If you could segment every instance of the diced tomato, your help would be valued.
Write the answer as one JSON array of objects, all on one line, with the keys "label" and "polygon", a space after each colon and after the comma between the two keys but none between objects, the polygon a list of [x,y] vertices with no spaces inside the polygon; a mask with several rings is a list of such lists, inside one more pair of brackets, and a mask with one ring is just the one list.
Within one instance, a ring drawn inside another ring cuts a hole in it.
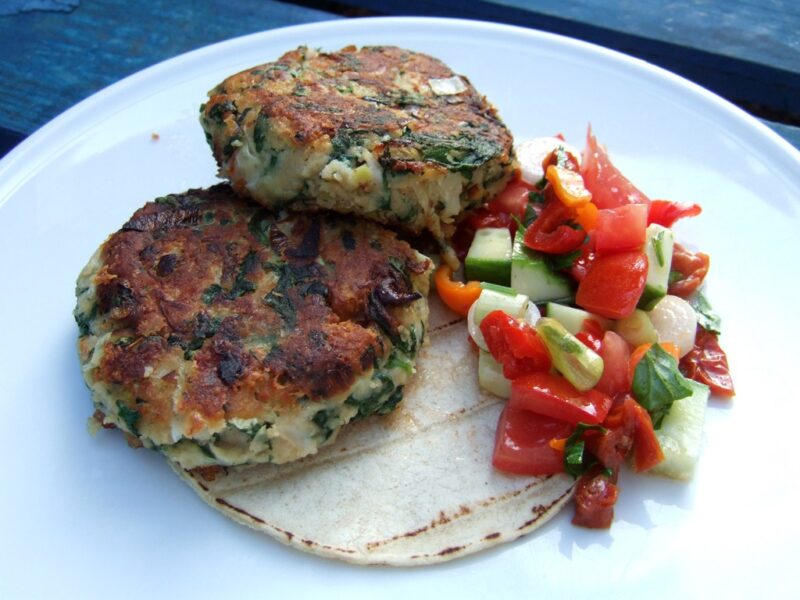
[{"label": "diced tomato", "polygon": [[525,245],[535,250],[551,254],[564,254],[579,248],[586,238],[586,232],[579,228],[575,228],[570,209],[557,200],[548,202],[536,220],[527,228],[524,238]]},{"label": "diced tomato", "polygon": [[578,340],[582,342],[588,348],[595,352],[599,352],[601,345],[601,340],[597,337],[591,333],[586,331],[579,331],[575,336]]},{"label": "diced tomato", "polygon": [[603,423],[606,431],[603,435],[586,437],[586,449],[604,466],[616,472],[625,460],[633,448],[635,432],[635,423],[628,402],[635,402],[631,396],[625,395],[616,398],[613,406]]},{"label": "diced tomato", "polygon": [[631,204],[609,209],[599,210],[595,235],[595,246],[598,253],[613,253],[628,250],[641,249],[645,242],[647,222],[647,206],[643,204]]},{"label": "diced tomato", "polygon": [[634,424],[633,466],[636,472],[645,471],[655,466],[664,460],[664,455],[654,431],[650,415],[639,403],[631,399],[628,402],[628,408],[631,412]]},{"label": "diced tomato", "polygon": [[574,499],[576,509],[571,523],[579,526],[596,529],[609,528],[613,520],[614,508],[619,492],[617,487],[605,473],[600,468],[596,467],[591,469],[581,477],[576,485]]},{"label": "diced tomato", "polygon": [[570,274],[576,281],[580,282],[584,278],[595,258],[596,257],[594,241],[594,231],[588,233],[586,240],[581,248],[581,254],[575,261],[570,270]]},{"label": "diced tomato", "polygon": [[620,336],[612,331],[606,331],[603,336],[599,354],[603,360],[604,368],[602,376],[596,385],[596,389],[611,396],[630,391],[631,383],[628,367],[630,358],[630,351],[628,343]]},{"label": "diced tomato", "polygon": [[693,349],[680,360],[680,369],[685,376],[709,386],[712,392],[724,397],[732,397],[735,393],[726,355],[719,344],[717,334],[706,330],[698,325]]},{"label": "diced tomato", "polygon": [[646,255],[640,251],[628,251],[596,257],[578,287],[576,297],[576,304],[589,311],[608,318],[618,319],[626,317],[632,314],[643,291],[646,280],[648,264]]},{"label": "diced tomato", "polygon": [[505,188],[490,201],[487,206],[488,211],[493,214],[503,214],[514,215],[522,219],[529,201],[529,195],[533,187],[518,178],[508,183]]},{"label": "diced tomato", "polygon": [[692,294],[702,283],[709,270],[710,262],[710,257],[703,253],[693,253],[676,242],[673,247],[671,270],[680,273],[682,277],[678,280],[670,283],[668,290],[670,294],[679,296],[685,298]]},{"label": "diced tomato", "polygon": [[539,337],[534,328],[526,323],[522,323],[500,310],[490,312],[481,322],[480,329],[491,354],[503,367],[504,376],[509,379],[513,379],[530,372],[537,371],[548,371],[552,365],[549,353],[544,343]]},{"label": "diced tomato", "polygon": [[496,469],[508,472],[527,475],[547,475],[564,472],[563,451],[555,449],[550,445],[551,440],[566,438],[572,433],[573,428],[570,424],[524,410],[520,410],[506,406],[500,416],[497,428],[492,463]]},{"label": "diced tomato", "polygon": [[602,425],[606,428],[605,434],[586,438],[586,449],[600,461],[602,465],[615,471],[620,467],[629,453],[633,450],[633,467],[638,472],[648,470],[662,461],[664,456],[654,431],[650,414],[631,396],[627,394],[618,398]]},{"label": "diced tomato", "polygon": [[655,223],[669,228],[678,220],[685,217],[691,217],[699,215],[703,209],[697,204],[681,204],[666,200],[651,200],[647,224]]},{"label": "diced tomato", "polygon": [[606,151],[597,141],[589,126],[587,134],[587,142],[582,161],[581,170],[586,188],[592,193],[592,201],[599,209],[613,208],[627,204],[642,204],[649,205],[650,201],[648,197],[634,186],[612,163]]},{"label": "diced tomato", "polygon": [[581,422],[595,424],[602,422],[611,407],[612,401],[610,397],[594,389],[583,393],[579,391],[561,375],[540,371],[521,376],[512,381],[508,406],[527,410],[573,424]]},{"label": "diced tomato", "polygon": [[577,338],[589,348],[596,352],[600,351],[602,343],[602,339],[604,334],[604,330],[601,324],[597,321],[593,319],[585,319],[582,325],[582,329],[576,335]]}]

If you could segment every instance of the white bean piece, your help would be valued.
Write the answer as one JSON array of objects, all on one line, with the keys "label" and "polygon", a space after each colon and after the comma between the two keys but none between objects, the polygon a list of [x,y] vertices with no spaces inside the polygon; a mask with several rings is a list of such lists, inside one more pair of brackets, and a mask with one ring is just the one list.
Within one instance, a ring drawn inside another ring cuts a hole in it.
[{"label": "white bean piece", "polygon": [[691,305],[680,297],[667,295],[650,311],[649,315],[652,323],[658,334],[659,342],[672,342],[677,346],[681,357],[688,353],[694,345],[697,322],[697,316]]}]

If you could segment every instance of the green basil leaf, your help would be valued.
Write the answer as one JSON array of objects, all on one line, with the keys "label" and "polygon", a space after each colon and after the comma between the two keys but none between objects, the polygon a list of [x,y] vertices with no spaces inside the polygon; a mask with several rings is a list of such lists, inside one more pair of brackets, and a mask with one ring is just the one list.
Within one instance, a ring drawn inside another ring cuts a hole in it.
[{"label": "green basil leaf", "polygon": [[634,397],[650,414],[655,429],[659,429],[664,418],[668,413],[674,401],[690,396],[692,392],[691,386],[678,369],[678,362],[658,344],[653,344],[636,366],[634,373],[632,389]]},{"label": "green basil leaf", "polygon": [[591,467],[596,462],[592,459],[586,460],[584,456],[585,442],[582,435],[587,431],[597,431],[602,434],[606,432],[606,428],[596,424],[592,425],[581,422],[577,424],[574,431],[567,439],[565,443],[564,456],[564,468],[567,473],[577,479]]},{"label": "green basil leaf", "polygon": [[690,304],[694,309],[697,314],[698,320],[698,324],[707,330],[721,335],[721,318],[713,309],[707,299],[702,292],[699,292],[688,300]]}]

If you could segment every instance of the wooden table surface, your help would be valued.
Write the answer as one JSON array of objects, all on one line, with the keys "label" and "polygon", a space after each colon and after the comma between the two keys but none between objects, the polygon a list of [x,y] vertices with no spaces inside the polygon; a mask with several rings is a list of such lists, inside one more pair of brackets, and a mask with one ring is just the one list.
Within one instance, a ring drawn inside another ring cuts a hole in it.
[{"label": "wooden table surface", "polygon": [[403,0],[353,0],[338,2],[303,0],[282,3],[272,0],[150,0],[142,3],[123,0],[2,0],[0,6],[0,80],[3,84],[0,99],[0,156],[51,119],[89,95],[141,69],[190,50],[236,36],[291,25],[343,18],[380,15],[448,16],[504,22],[559,33],[619,50],[669,69],[708,88],[752,113],[800,149],[800,4],[796,0],[763,2],[756,0],[680,0],[664,3],[650,1],[556,0]]}]

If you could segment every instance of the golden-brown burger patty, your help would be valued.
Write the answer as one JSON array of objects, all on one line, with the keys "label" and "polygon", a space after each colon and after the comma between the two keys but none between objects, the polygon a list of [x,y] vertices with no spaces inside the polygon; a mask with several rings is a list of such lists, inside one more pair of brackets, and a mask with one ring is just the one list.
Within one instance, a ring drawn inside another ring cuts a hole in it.
[{"label": "golden-brown burger patty", "polygon": [[351,46],[330,54],[301,47],[272,62],[233,75],[209,92],[209,100],[201,108],[201,122],[218,164],[220,175],[230,180],[236,191],[266,206],[300,210],[319,207],[363,215],[383,223],[397,224],[414,233],[428,229],[441,241],[450,237],[454,221],[463,210],[480,204],[502,189],[515,168],[511,135],[494,108],[463,76],[456,75],[442,62],[427,55],[389,46],[357,48]]},{"label": "golden-brown burger patty", "polygon": [[430,261],[377,224],[331,214],[277,214],[240,200],[226,184],[160,198],[142,208],[100,247],[78,278],[76,317],[80,330],[79,351],[83,372],[102,423],[118,427],[188,468],[205,465],[290,461],[314,452],[320,444],[332,439],[341,426],[354,417],[390,411],[400,399],[426,328]]}]

